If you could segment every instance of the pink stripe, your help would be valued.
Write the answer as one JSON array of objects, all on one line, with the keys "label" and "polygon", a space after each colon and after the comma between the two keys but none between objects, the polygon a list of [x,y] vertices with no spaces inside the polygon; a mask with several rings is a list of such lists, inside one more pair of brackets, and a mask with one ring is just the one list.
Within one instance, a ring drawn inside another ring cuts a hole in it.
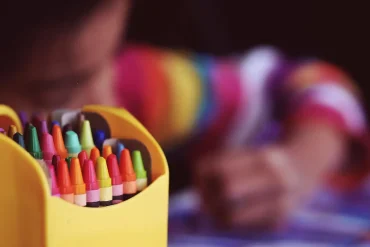
[{"label": "pink stripe", "polygon": [[112,190],[113,196],[118,196],[123,195],[123,186],[122,184],[120,185],[114,185],[112,186]]},{"label": "pink stripe", "polygon": [[100,193],[99,188],[98,190],[94,190],[86,191],[87,201],[88,202],[96,202],[100,200]]}]

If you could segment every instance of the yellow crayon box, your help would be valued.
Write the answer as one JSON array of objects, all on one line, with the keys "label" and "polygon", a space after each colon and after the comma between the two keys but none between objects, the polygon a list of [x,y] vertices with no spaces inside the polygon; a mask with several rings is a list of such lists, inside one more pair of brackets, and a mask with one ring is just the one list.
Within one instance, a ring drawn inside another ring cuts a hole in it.
[{"label": "yellow crayon box", "polygon": [[[169,173],[166,159],[159,145],[143,126],[124,109],[92,105],[83,107],[82,111],[90,121],[92,126],[96,124],[107,128],[110,137],[127,140],[129,144],[141,149],[151,175],[151,183],[146,189],[134,197],[117,205],[101,208],[86,208],[70,204],[56,197],[52,197],[47,179],[38,163],[28,152],[7,136],[0,134],[0,162],[1,166],[0,191],[0,245],[6,247],[78,247],[85,246],[92,247],[113,246],[156,247],[167,246],[168,204]],[[22,126],[16,113],[9,107],[0,104],[0,129],[13,124],[20,130]]]}]

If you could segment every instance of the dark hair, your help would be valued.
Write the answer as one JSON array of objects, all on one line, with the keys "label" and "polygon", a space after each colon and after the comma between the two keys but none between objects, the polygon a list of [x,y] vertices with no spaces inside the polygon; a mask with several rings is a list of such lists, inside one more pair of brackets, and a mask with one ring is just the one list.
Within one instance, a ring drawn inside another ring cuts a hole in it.
[{"label": "dark hair", "polygon": [[26,57],[33,43],[40,35],[42,30],[46,28],[56,31],[71,28],[78,25],[84,17],[90,13],[99,4],[106,0],[54,0],[13,1],[9,0],[2,4],[0,11],[0,28],[1,32],[0,45],[0,73],[2,77],[14,73],[22,60]]}]

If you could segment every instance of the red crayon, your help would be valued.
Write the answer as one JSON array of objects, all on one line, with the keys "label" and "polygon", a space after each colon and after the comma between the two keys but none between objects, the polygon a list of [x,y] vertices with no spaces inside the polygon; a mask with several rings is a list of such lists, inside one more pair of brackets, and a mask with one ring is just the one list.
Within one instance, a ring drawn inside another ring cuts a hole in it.
[{"label": "red crayon", "polygon": [[112,184],[113,200],[113,204],[117,204],[123,201],[123,187],[122,176],[121,176],[117,160],[116,155],[112,154],[110,155],[109,155],[107,159],[107,163],[109,174],[111,178]]},{"label": "red crayon", "polygon": [[99,184],[96,176],[94,164],[92,160],[85,160],[83,167],[83,177],[86,187],[86,198],[87,204],[86,202],[86,207],[99,207],[100,205],[100,193]]},{"label": "red crayon", "polygon": [[78,155],[79,163],[80,161],[81,170],[83,170],[83,166],[85,161],[86,160],[88,159],[87,152],[83,150],[84,151],[81,151]]},{"label": "red crayon", "polygon": [[51,188],[52,196],[59,197],[60,197],[60,193],[57,181],[57,179],[55,174],[55,170],[53,165],[48,165],[49,171],[51,178]]},{"label": "red crayon", "polygon": [[61,198],[68,202],[72,203],[73,205],[74,201],[74,192],[73,185],[72,185],[69,173],[67,162],[63,159],[61,159],[58,165],[58,182]]},{"label": "red crayon", "polygon": [[42,134],[41,143],[41,149],[43,153],[43,158],[47,164],[51,164],[53,156],[56,155],[56,152],[53,139],[53,136],[46,132]]}]

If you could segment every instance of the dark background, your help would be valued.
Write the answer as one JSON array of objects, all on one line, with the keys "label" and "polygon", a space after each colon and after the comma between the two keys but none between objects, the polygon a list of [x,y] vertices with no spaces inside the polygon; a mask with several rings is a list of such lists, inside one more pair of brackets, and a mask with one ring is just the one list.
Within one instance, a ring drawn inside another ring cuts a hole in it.
[{"label": "dark background", "polygon": [[205,52],[217,55],[226,55],[232,53],[240,53],[259,44],[271,44],[281,49],[289,55],[296,57],[303,56],[316,56],[345,68],[348,73],[357,81],[363,90],[368,110],[370,105],[370,92],[368,82],[370,78],[368,71],[369,63],[369,27],[370,21],[368,4],[364,1],[353,3],[349,1],[312,1],[306,0],[272,1],[204,0],[134,0],[131,18],[127,37],[130,41],[143,42],[159,46],[175,48],[185,48],[199,52]]}]

